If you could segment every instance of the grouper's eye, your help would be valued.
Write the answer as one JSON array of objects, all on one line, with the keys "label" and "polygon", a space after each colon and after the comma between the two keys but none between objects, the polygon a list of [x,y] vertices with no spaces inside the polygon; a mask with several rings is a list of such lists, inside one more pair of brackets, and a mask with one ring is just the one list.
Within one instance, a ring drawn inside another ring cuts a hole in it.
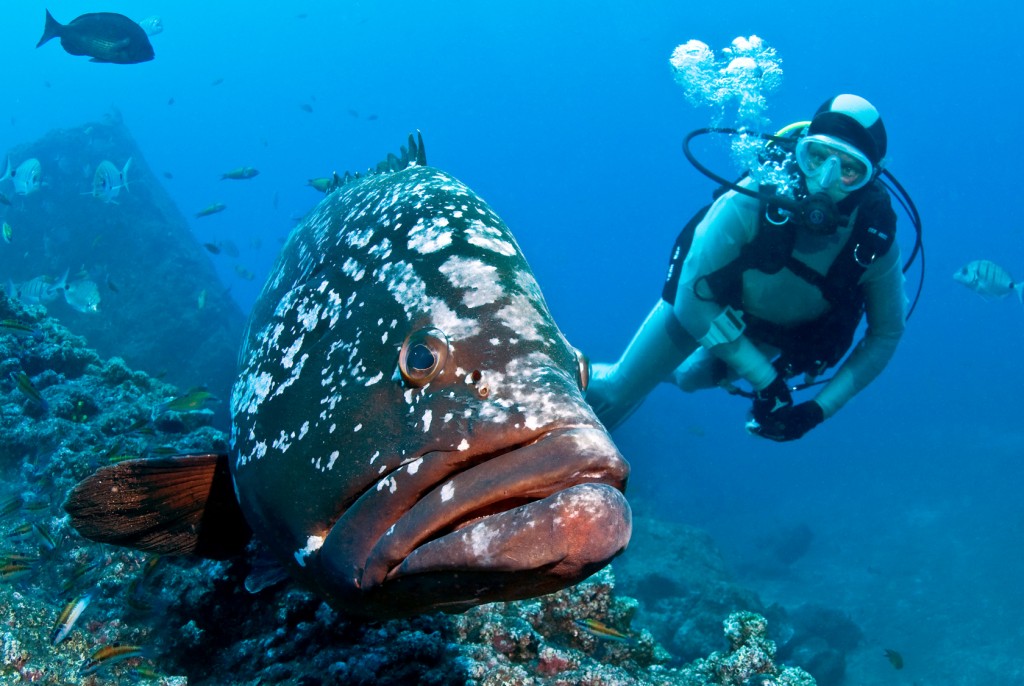
[{"label": "grouper's eye", "polygon": [[580,390],[585,392],[589,384],[590,368],[588,359],[585,354],[573,347],[578,367],[578,373]]},{"label": "grouper's eye", "polygon": [[408,336],[403,343],[399,358],[399,367],[402,377],[407,384],[414,387],[423,387],[437,376],[443,369],[448,356],[449,346],[447,339],[443,332],[435,328],[428,328],[415,331]]}]

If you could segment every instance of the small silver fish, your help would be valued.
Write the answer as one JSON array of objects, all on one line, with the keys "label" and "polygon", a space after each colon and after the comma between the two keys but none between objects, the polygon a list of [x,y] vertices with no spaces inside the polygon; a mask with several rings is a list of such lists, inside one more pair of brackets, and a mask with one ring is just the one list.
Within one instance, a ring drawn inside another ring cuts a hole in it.
[{"label": "small silver fish", "polygon": [[110,204],[115,201],[121,189],[128,190],[127,173],[133,159],[129,158],[120,171],[111,161],[104,160],[99,164],[94,175],[92,195]]},{"label": "small silver fish", "polygon": [[15,192],[19,195],[27,195],[38,190],[41,185],[41,165],[38,159],[30,158],[22,162],[16,169],[12,168],[9,157],[6,163],[6,168],[2,176],[0,176],[0,181],[10,179],[14,185]]},{"label": "small silver fish", "polygon": [[64,288],[64,297],[67,304],[76,310],[83,313],[93,313],[97,312],[101,298],[97,284],[90,279],[83,279],[70,283]]},{"label": "small silver fish", "polygon": [[991,297],[1000,298],[1004,297],[1012,292],[1016,292],[1020,301],[1024,304],[1024,282],[1016,282],[1004,268],[989,260],[976,260],[970,262],[953,274],[953,279],[958,282],[973,290],[986,299]]},{"label": "small silver fish", "polygon": [[67,286],[67,271],[60,280],[55,282],[53,278],[48,276],[38,276],[19,284],[8,281],[6,290],[9,297],[15,298],[23,303],[32,305],[49,303],[56,299],[59,292],[65,290]]}]

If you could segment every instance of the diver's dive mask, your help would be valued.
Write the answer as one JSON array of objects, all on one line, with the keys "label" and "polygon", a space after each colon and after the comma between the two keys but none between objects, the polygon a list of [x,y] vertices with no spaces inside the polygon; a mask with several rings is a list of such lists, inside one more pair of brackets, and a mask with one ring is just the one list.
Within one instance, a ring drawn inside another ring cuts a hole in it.
[{"label": "diver's dive mask", "polygon": [[840,139],[821,134],[811,134],[803,137],[796,143],[795,154],[796,162],[805,177],[826,192],[832,188],[844,194],[849,193],[862,188],[870,182],[874,175],[874,166],[868,158],[856,148]]}]

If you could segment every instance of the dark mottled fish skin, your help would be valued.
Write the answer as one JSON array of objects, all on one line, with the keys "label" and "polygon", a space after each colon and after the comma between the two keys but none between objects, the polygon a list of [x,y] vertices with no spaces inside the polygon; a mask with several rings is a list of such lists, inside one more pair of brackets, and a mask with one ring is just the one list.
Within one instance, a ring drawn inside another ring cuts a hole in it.
[{"label": "dark mottled fish skin", "polygon": [[58,23],[47,10],[44,32],[36,48],[58,36],[64,50],[71,55],[92,57],[91,61],[124,64],[140,63],[154,59],[154,51],[145,30],[135,22],[121,14],[104,12],[83,14],[66,25]]},{"label": "dark mottled fish skin", "polygon": [[[622,494],[629,468],[581,395],[581,357],[558,330],[525,259],[508,228],[480,198],[458,180],[434,168],[417,165],[348,182],[330,194],[291,235],[252,313],[233,394],[232,476],[247,522],[294,574],[348,613],[373,617],[404,616],[437,609],[460,610],[478,603],[536,596],[574,584],[607,564],[628,543],[632,515]],[[419,341],[442,358],[437,375],[423,386],[402,376],[402,362]]]}]

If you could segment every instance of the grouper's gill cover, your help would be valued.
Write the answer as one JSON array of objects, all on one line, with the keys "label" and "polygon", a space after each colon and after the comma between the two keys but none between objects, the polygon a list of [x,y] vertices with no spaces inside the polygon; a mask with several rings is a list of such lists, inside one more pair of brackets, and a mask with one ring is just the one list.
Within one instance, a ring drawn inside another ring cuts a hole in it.
[{"label": "grouper's gill cover", "polygon": [[407,168],[363,177],[332,192],[291,235],[251,316],[233,394],[232,473],[239,501],[250,525],[297,577],[319,590],[336,606],[355,614],[384,617],[539,595],[576,583],[608,563],[629,542],[631,515],[622,493],[629,468],[582,398],[581,359],[557,328],[515,239],[500,218],[465,185],[440,170],[415,164]]}]

